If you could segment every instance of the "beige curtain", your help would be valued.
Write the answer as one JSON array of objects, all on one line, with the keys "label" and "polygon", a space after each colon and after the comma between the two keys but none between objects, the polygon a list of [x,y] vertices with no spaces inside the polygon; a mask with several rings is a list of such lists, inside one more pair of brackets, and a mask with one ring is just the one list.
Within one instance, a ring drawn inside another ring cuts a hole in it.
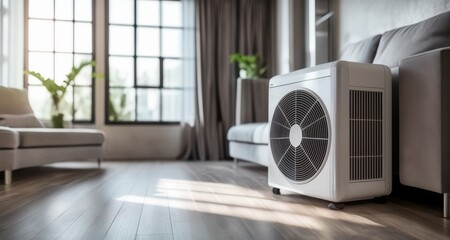
[{"label": "beige curtain", "polygon": [[267,61],[269,68],[268,74],[273,74],[273,34],[275,3],[271,0],[196,0],[196,22],[197,74],[196,97],[196,111],[193,158],[203,160],[221,160],[227,158],[228,152],[226,136],[227,131],[234,123],[235,102],[237,70],[235,64],[229,63],[229,55],[236,52],[248,54],[258,54]]}]

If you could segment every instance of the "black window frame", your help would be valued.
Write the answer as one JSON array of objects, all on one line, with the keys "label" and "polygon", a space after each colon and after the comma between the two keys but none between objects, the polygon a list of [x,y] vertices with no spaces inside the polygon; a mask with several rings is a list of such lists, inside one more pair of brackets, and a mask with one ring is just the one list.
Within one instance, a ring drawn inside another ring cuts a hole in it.
[{"label": "black window frame", "polygon": [[[54,61],[53,64],[54,65],[53,74],[55,73],[55,56],[60,53],[65,54],[71,54],[73,59],[76,54],[81,55],[91,55],[94,62],[96,59],[96,50],[95,45],[96,39],[95,28],[96,30],[95,11],[95,4],[96,0],[91,0],[92,8],[91,21],[79,20],[75,20],[75,0],[72,1],[73,4],[72,9],[73,13],[72,20],[56,19],[56,0],[53,0],[53,18],[29,18],[29,0],[25,0],[24,5],[24,69],[29,70],[29,56],[30,51],[28,48],[28,31],[29,27],[28,21],[31,19],[53,21],[53,40],[55,37],[55,30],[56,22],[71,22],[73,25],[73,45],[75,45],[75,23],[90,23],[92,27],[92,34],[91,32],[92,40],[92,53],[87,53],[75,52],[75,47],[73,46],[72,52],[61,52],[55,51],[55,43],[54,41],[53,51],[32,51],[30,52],[45,53],[52,53]],[[72,108],[71,110],[72,118],[71,122],[77,124],[94,124],[96,120],[95,117],[95,95],[95,79],[92,73],[91,86],[72,84]],[[91,113],[90,120],[75,120],[75,90],[77,87],[86,88],[91,88]],[[29,84],[28,80],[29,76],[25,73],[24,78],[24,88],[28,90],[28,86],[44,86],[41,84]],[[95,66],[91,66],[93,73],[97,70]]]},{"label": "black window frame", "polygon": [[[180,0],[152,0],[159,2],[159,25],[137,25],[137,0],[134,0],[133,11],[133,24],[129,24],[109,23],[109,4],[110,0],[105,0],[105,103],[105,125],[177,125],[181,124],[181,121],[166,121],[162,120],[163,112],[163,106],[162,102],[163,98],[161,90],[166,89],[182,90],[184,87],[164,87],[164,59],[171,59],[182,61],[182,57],[162,57],[162,29],[178,29],[183,31],[184,26],[177,27],[169,26],[162,26],[162,1],[182,1]],[[111,25],[116,26],[122,26],[133,27],[134,41],[134,47],[133,56],[126,55],[126,57],[133,57],[133,71],[134,73],[133,86],[110,86],[109,75],[109,57],[124,57],[124,55],[111,55],[109,52],[109,28]],[[109,118],[110,113],[109,109],[110,89],[132,89],[135,91],[134,95],[135,101],[134,112],[135,116],[133,121],[111,121]],[[140,89],[157,89],[161,91],[159,95],[159,107],[160,115],[158,121],[146,121],[138,120],[138,96],[137,91]],[[138,27],[151,28],[157,28],[160,30],[159,39],[159,48],[160,52],[158,57],[150,56],[137,56],[137,31]],[[137,69],[137,57],[151,59],[159,59],[159,86],[147,86],[138,84]]]}]

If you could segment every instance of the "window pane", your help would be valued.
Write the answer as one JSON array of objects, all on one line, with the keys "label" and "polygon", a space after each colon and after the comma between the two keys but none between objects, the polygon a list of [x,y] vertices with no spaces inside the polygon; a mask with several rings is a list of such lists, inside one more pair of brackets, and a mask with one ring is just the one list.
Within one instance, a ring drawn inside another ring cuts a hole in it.
[{"label": "window pane", "polygon": [[75,44],[74,46],[75,52],[88,53],[92,53],[92,24],[90,23],[82,23],[76,22],[75,25]]},{"label": "window pane", "polygon": [[158,56],[159,54],[159,29],[157,28],[137,28],[137,55],[142,56]]},{"label": "window pane", "polygon": [[182,61],[180,60],[169,59],[165,59],[163,64],[164,70],[164,87],[182,87]]},{"label": "window pane", "polygon": [[182,25],[182,20],[181,1],[162,1],[162,26],[181,27]]},{"label": "window pane", "polygon": [[182,38],[181,30],[177,29],[163,29],[162,32],[162,52],[162,56],[169,57],[181,57],[181,36]]},{"label": "window pane", "polygon": [[42,86],[28,86],[28,95],[30,104],[37,118],[42,119],[50,119],[51,111],[51,104],[50,96],[47,90]]},{"label": "window pane", "polygon": [[92,108],[92,89],[89,87],[75,87],[75,96],[74,100],[75,116],[75,120],[86,121],[87,121],[91,120]]},{"label": "window pane", "polygon": [[159,24],[159,1],[139,0],[137,2],[137,24],[139,25],[143,25],[158,26]]},{"label": "window pane", "polygon": [[131,57],[110,57],[109,60],[109,85],[112,86],[134,86],[134,69],[133,58]]},{"label": "window pane", "polygon": [[73,65],[73,55],[71,54],[55,54],[55,79],[56,83],[61,84],[67,79],[66,75],[70,72]]},{"label": "window pane", "polygon": [[70,22],[55,21],[55,49],[56,51],[65,52],[72,52],[73,50],[73,24]]},{"label": "window pane", "polygon": [[[92,85],[92,67],[88,66],[81,71],[75,79],[75,84],[78,85],[85,85],[83,86],[89,85],[87,86]],[[77,66],[82,62],[86,61],[90,61],[92,60],[92,56],[91,55],[83,54],[76,54],[74,57],[74,61],[76,66]]]},{"label": "window pane", "polygon": [[[54,70],[53,59],[53,54],[49,53],[40,53],[30,52],[29,55],[29,68],[28,66],[29,71],[34,71],[40,73],[43,77],[48,78],[52,78],[53,80],[54,75],[53,68]],[[41,82],[35,78],[31,76],[28,76],[28,82],[31,84],[41,84]]]},{"label": "window pane", "polygon": [[29,35],[29,40],[28,45],[30,51],[53,51],[53,21],[47,20],[29,20],[29,27],[28,31]]},{"label": "window pane", "polygon": [[142,121],[159,121],[160,119],[160,90],[158,89],[138,89],[138,110],[137,108],[138,115],[137,120]]},{"label": "window pane", "polygon": [[134,24],[134,0],[110,0],[109,3],[109,22],[111,23],[128,24]]},{"label": "window pane", "polygon": [[[130,111],[135,110],[134,117],[136,121],[180,121],[182,114],[182,93],[181,88],[183,87],[182,42],[183,33],[181,28],[183,27],[182,16],[182,1],[152,0],[109,0],[108,69],[108,84],[111,97],[119,98],[115,104],[120,106],[120,91],[128,93],[126,98],[131,94],[135,99],[134,108],[130,108]],[[114,121],[120,117],[109,115],[108,120]],[[128,90],[124,90],[118,87],[124,87]],[[129,101],[127,98],[121,102]],[[134,9],[133,4],[137,4]]]},{"label": "window pane", "polygon": [[53,19],[53,10],[54,12],[53,0],[29,0],[29,11],[28,13],[30,18],[40,18]]},{"label": "window pane", "polygon": [[115,26],[110,26],[109,29],[109,54],[116,55],[133,55],[134,53],[134,32],[133,27]]},{"label": "window pane", "polygon": [[75,20],[82,21],[92,21],[92,1],[90,0],[75,0]]},{"label": "window pane", "polygon": [[[63,84],[74,65],[79,63],[83,59],[92,59],[93,47],[92,23],[87,23],[87,21],[92,21],[92,0],[27,0],[24,5],[28,12],[28,23],[26,26],[28,33],[28,63],[28,70],[38,72],[45,78],[53,79],[59,84]],[[65,115],[65,121],[71,121],[74,108],[74,91],[80,92],[78,97],[82,103],[76,103],[82,108],[86,105],[92,106],[92,69],[88,67],[81,72],[75,80],[75,84],[83,84],[83,89],[69,87],[63,99],[60,103],[60,109]],[[51,99],[47,91],[36,78],[28,75],[29,95],[40,100],[31,100],[36,110],[36,114],[49,120],[52,107]],[[91,107],[88,107],[88,109],[79,109],[77,115],[84,120],[91,120]]]},{"label": "window pane", "polygon": [[179,121],[181,120],[182,112],[182,92],[183,91],[179,90],[164,89],[162,92],[163,101],[162,105],[163,111],[163,115],[162,120],[165,121]]},{"label": "window pane", "polygon": [[143,86],[159,86],[160,84],[160,77],[159,70],[160,68],[159,63],[159,59],[153,58],[138,58],[137,61],[137,84]]},{"label": "window pane", "polygon": [[109,90],[110,97],[109,106],[109,115],[108,117],[110,121],[135,121],[135,90],[130,88],[124,89],[119,88],[115,89],[114,88]]},{"label": "window pane", "polygon": [[[73,18],[73,0],[56,0],[55,3],[55,17],[56,19],[67,20],[72,20]],[[76,0],[78,1],[80,0]]]}]

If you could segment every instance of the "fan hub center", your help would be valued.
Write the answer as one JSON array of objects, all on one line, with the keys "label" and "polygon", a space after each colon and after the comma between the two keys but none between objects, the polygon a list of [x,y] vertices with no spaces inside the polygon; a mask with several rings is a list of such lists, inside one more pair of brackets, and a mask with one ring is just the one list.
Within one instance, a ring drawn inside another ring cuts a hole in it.
[{"label": "fan hub center", "polygon": [[291,128],[290,130],[289,137],[290,142],[292,146],[297,147],[299,146],[302,140],[302,131],[299,125],[298,124],[294,124]]}]

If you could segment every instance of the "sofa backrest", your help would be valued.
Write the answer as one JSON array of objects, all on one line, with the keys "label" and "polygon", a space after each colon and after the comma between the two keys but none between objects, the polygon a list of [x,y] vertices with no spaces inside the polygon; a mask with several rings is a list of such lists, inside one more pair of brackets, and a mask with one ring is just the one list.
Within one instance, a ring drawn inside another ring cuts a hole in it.
[{"label": "sofa backrest", "polygon": [[30,105],[28,99],[27,91],[22,89],[10,88],[0,86],[0,126],[15,127],[22,127],[29,128],[42,127],[42,125],[38,119],[36,118]]},{"label": "sofa backrest", "polygon": [[347,45],[341,53],[338,59],[343,60],[355,62],[368,63],[372,63],[374,59],[381,36],[380,34],[361,41]]},{"label": "sofa backrest", "polygon": [[382,34],[375,57],[373,63],[386,65],[392,68],[399,66],[399,62],[404,58],[427,51],[439,48],[450,46],[450,11],[438,15],[415,24],[406,26],[389,31]]}]

